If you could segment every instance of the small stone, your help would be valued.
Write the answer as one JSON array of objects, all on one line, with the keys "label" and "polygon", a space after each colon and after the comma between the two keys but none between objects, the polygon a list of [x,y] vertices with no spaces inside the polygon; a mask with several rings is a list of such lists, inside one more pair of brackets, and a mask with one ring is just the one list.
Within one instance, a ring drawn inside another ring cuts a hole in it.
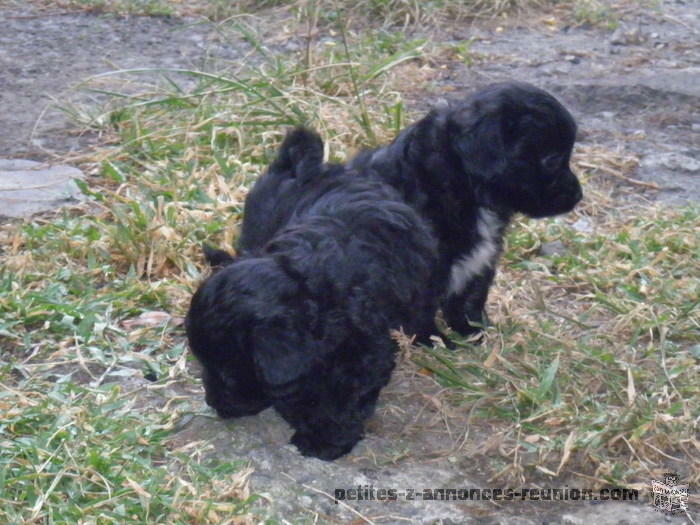
[{"label": "small stone", "polygon": [[567,251],[566,247],[562,241],[557,240],[557,241],[548,242],[541,245],[539,251],[539,255],[543,256],[548,257],[555,255],[564,255]]},{"label": "small stone", "polygon": [[610,43],[614,45],[625,45],[626,43],[624,36],[624,30],[622,26],[619,26],[613,33],[610,38]]},{"label": "small stone", "polygon": [[54,165],[19,159],[0,159],[0,216],[19,217],[27,217],[40,212],[47,211],[84,200],[85,197],[73,179],[83,179],[83,173],[77,168],[65,165]]},{"label": "small stone", "polygon": [[700,344],[697,344],[690,348],[690,352],[696,359],[700,360]]},{"label": "small stone", "polygon": [[295,52],[300,50],[301,49],[301,45],[297,42],[292,40],[290,40],[283,46],[286,51],[288,51]]},{"label": "small stone", "polygon": [[582,519],[570,514],[564,514],[561,518],[561,523],[568,525],[582,525],[585,523]]},{"label": "small stone", "polygon": [[692,131],[699,132],[700,132],[700,123],[693,123],[691,127]]},{"label": "small stone", "polygon": [[352,484],[355,486],[360,486],[365,485],[370,483],[370,480],[366,477],[361,474],[352,479]]},{"label": "small stone", "polygon": [[592,233],[593,229],[591,222],[587,219],[582,217],[572,224],[572,228],[578,232],[585,233]]},{"label": "small stone", "polygon": [[648,155],[642,159],[642,167],[655,169],[664,168],[675,171],[682,171],[694,173],[700,171],[700,161],[689,155],[677,152],[668,152]]},{"label": "small stone", "polygon": [[638,45],[643,43],[645,39],[639,28],[638,27],[632,29],[625,34],[628,44]]},{"label": "small stone", "polygon": [[637,45],[642,43],[644,39],[639,28],[626,28],[623,26],[619,26],[613,33],[610,38],[610,44],[621,46],[628,45]]}]

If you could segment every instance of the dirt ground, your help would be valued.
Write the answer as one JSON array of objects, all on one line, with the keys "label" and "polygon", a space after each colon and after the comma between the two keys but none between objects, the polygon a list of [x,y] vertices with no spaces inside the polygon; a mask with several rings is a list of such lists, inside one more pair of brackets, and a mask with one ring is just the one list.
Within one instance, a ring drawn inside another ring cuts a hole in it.
[{"label": "dirt ground", "polygon": [[[436,96],[456,96],[490,82],[508,79],[526,80],[554,92],[572,110],[581,127],[580,142],[636,154],[642,159],[635,178],[660,186],[649,195],[674,202],[700,201],[700,103],[700,70],[698,2],[678,0],[661,2],[658,9],[629,10],[616,31],[590,27],[569,27],[550,24],[547,18],[511,20],[506,28],[494,23],[460,26],[441,34],[445,42],[473,41],[470,47],[474,60],[470,66],[457,61],[447,64],[432,90]],[[78,152],[96,139],[88,134],[77,134],[71,129],[70,118],[55,107],[69,92],[75,101],[74,88],[89,76],[117,69],[153,67],[206,69],[208,64],[222,60],[233,63],[244,58],[251,47],[233,35],[224,35],[210,23],[163,18],[99,16],[79,13],[11,9],[0,4],[4,30],[0,36],[0,157],[46,159],[54,153]]]},{"label": "dirt ground", "polygon": [[[579,120],[582,145],[632,153],[641,158],[632,186],[650,198],[660,198],[672,204],[700,201],[700,3],[679,0],[659,2],[659,9],[630,9],[616,32],[595,27],[565,27],[523,18],[502,27],[495,23],[459,26],[443,34],[444,41],[472,40],[473,64],[448,63],[430,90],[430,97],[453,97],[495,80],[514,79],[529,81],[556,93]],[[366,437],[351,455],[333,463],[300,457],[287,442],[292,431],[271,411],[231,423],[199,415],[184,420],[172,446],[195,440],[211,439],[217,458],[247,458],[255,470],[251,480],[253,490],[264,497],[257,504],[263,516],[267,511],[294,523],[517,523],[621,524],[626,523],[684,523],[686,518],[665,516],[652,510],[647,501],[632,503],[575,502],[564,503],[396,501],[391,503],[372,501],[334,503],[333,489],[366,486],[403,489],[493,487],[479,465],[479,456],[489,439],[488,422],[472,429],[465,414],[452,414],[437,404],[439,387],[430,379],[413,372],[410,367],[401,367],[382,396],[381,405]],[[4,7],[0,4],[0,157],[39,160],[76,155],[99,140],[94,135],[77,133],[67,116],[50,105],[89,76],[115,69],[158,66],[206,69],[211,60],[240,60],[249,49],[247,44],[224,39],[207,23],[159,18],[128,18]],[[200,385],[187,388],[201,400]]]}]

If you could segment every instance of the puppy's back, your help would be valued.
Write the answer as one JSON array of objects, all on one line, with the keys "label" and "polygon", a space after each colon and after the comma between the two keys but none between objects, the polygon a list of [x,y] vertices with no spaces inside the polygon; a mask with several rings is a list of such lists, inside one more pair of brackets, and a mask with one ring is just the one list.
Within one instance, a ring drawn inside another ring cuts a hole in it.
[{"label": "puppy's back", "polygon": [[376,180],[366,179],[354,172],[348,171],[317,182],[313,190],[314,198],[299,206],[297,218],[279,232],[261,253],[274,257],[291,275],[295,275],[316,295],[351,313],[350,320],[358,330],[380,331],[401,326],[410,333],[416,316],[431,316],[425,312],[415,313],[423,307],[427,286],[437,261],[436,241],[427,224],[411,207],[402,201],[394,189]]},{"label": "puppy's back", "polygon": [[276,156],[267,172],[257,180],[245,201],[243,226],[237,247],[241,253],[250,253],[264,246],[292,217],[306,186],[313,184],[327,169],[323,163],[323,143],[319,135],[309,129],[298,127],[289,132],[279,149]]}]

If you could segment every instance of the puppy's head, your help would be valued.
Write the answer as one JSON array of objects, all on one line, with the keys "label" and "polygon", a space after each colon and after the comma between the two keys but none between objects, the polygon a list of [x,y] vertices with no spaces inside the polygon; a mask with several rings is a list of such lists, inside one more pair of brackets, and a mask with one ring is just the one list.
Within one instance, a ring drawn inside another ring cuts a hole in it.
[{"label": "puppy's head", "polygon": [[481,195],[490,204],[526,214],[532,217],[552,216],[570,211],[583,198],[579,180],[570,169],[569,164],[577,129],[573,117],[556,99],[544,91],[528,84],[512,82],[491,85],[449,111],[448,130],[453,149]]}]

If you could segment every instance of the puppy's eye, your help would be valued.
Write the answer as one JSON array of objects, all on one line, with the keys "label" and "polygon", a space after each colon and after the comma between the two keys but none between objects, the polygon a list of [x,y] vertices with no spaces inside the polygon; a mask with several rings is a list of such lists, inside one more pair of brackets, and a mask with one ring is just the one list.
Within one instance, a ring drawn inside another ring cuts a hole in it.
[{"label": "puppy's eye", "polygon": [[554,154],[546,157],[542,159],[542,164],[545,169],[549,171],[556,171],[561,168],[564,161],[564,157],[559,154]]}]

